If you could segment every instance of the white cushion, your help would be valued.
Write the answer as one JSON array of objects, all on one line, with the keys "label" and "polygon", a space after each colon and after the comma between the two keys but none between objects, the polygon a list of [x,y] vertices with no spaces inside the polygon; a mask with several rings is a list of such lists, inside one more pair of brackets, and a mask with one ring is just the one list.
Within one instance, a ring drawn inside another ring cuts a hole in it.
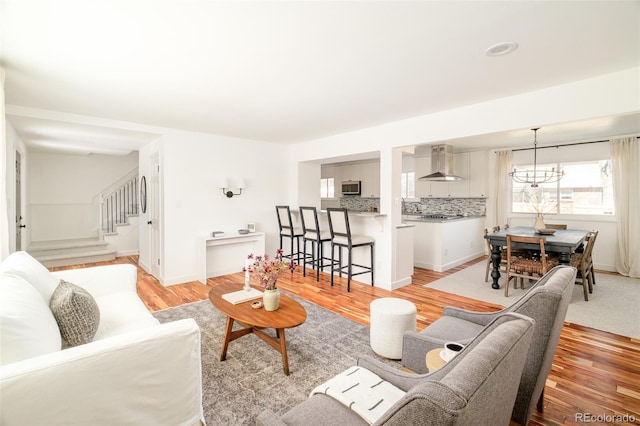
[{"label": "white cushion", "polygon": [[[374,238],[368,236],[360,235],[352,235],[351,238],[352,246],[354,246],[374,243]],[[336,236],[332,239],[335,244],[348,245],[348,241],[347,237]]]},{"label": "white cushion", "polygon": [[62,279],[73,283],[85,289],[95,298],[104,296],[120,292],[127,292],[136,293],[137,271],[136,266],[129,264],[115,264],[113,265],[108,265],[85,268],[73,269],[51,272],[58,279]]},{"label": "white cushion", "polygon": [[59,279],[51,274],[44,266],[26,252],[22,251],[18,251],[13,253],[4,260],[0,265],[0,273],[15,275],[21,277],[39,291],[47,305],[48,306],[53,292],[58,285]]},{"label": "white cushion", "polygon": [[0,364],[6,364],[41,355],[61,350],[61,338],[57,323],[42,296],[38,291],[21,277],[7,274],[0,274]]},{"label": "white cushion", "polygon": [[118,335],[130,331],[158,325],[160,321],[153,317],[136,293],[132,292],[123,292],[97,298],[95,299],[100,311],[100,324],[93,340],[95,341]]}]

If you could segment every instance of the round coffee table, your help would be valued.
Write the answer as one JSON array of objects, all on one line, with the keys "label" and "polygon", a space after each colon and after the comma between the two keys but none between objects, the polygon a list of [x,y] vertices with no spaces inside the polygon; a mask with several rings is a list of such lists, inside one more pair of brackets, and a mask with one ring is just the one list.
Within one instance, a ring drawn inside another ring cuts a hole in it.
[{"label": "round coffee table", "polygon": [[[301,325],[306,319],[306,311],[298,302],[283,294],[280,295],[280,304],[277,311],[267,311],[263,308],[255,309],[251,307],[252,300],[235,305],[223,299],[222,295],[243,289],[240,284],[232,283],[225,283],[213,287],[209,293],[209,299],[215,308],[227,316],[225,335],[220,358],[221,362],[225,360],[229,343],[245,335],[253,333],[269,344],[281,354],[284,373],[289,376],[289,367],[286,346],[285,329]],[[261,330],[265,328],[273,328],[277,331],[275,339]],[[244,328],[233,331],[234,322],[241,324]],[[259,287],[254,287],[260,291]]]}]

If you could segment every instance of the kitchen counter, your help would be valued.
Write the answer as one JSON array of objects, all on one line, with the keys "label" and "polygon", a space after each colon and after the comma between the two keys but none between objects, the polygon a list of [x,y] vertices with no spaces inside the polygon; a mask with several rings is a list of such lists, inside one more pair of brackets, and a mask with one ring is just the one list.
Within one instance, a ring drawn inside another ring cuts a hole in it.
[{"label": "kitchen counter", "polygon": [[396,226],[397,229],[404,228],[415,227],[415,224],[407,223],[401,223],[401,224]]},{"label": "kitchen counter", "polygon": [[[388,215],[386,214],[378,212],[359,211],[349,210],[347,211],[350,216],[363,217],[373,217],[371,218],[380,217],[385,217]],[[325,210],[319,210],[318,213],[325,214],[326,216],[327,211]]]},{"label": "kitchen counter", "polygon": [[422,268],[442,272],[483,255],[485,246],[482,229],[485,227],[485,216],[470,216],[451,219],[424,219],[414,216],[414,220],[403,219],[403,222],[409,222],[415,224],[414,254],[414,266]]},{"label": "kitchen counter", "polygon": [[455,222],[463,220],[467,220],[474,219],[483,218],[486,216],[459,216],[455,218],[444,219],[426,218],[421,217],[421,215],[402,215],[402,220],[406,222],[417,222],[440,223],[444,223]]}]

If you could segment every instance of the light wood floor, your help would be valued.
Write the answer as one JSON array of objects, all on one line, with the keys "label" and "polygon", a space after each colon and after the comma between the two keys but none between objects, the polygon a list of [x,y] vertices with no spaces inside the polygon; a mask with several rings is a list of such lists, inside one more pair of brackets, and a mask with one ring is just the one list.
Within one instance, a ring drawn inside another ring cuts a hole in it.
[{"label": "light wood floor", "polygon": [[[536,413],[528,425],[630,424],[623,419],[607,418],[603,416],[630,415],[636,418],[631,424],[640,424],[640,340],[617,335],[574,324],[565,323],[558,346],[552,369],[547,380],[545,391],[544,413]],[[321,281],[316,283],[314,273],[308,273],[305,279],[299,269],[293,275],[286,274],[279,282],[279,287],[308,301],[363,324],[369,325],[369,305],[372,300],[382,297],[398,297],[410,300],[416,304],[418,313],[418,330],[423,328],[441,316],[444,306],[456,306],[477,311],[495,311],[502,307],[423,287],[428,283],[465,268],[479,261],[486,261],[486,256],[443,273],[415,268],[412,284],[392,292],[351,281],[351,292],[346,292],[346,282],[336,278],[336,285],[331,288],[328,274],[321,274]],[[190,302],[206,299],[211,287],[224,282],[235,282],[242,286],[244,276],[240,273],[209,279],[206,286],[196,281],[167,287],[162,286],[157,280],[138,267],[138,293],[151,312]],[[51,269],[56,270],[92,266],[111,263],[129,263],[137,265],[137,256],[119,257],[114,261]],[[602,418],[602,422],[587,422],[587,415]]]}]

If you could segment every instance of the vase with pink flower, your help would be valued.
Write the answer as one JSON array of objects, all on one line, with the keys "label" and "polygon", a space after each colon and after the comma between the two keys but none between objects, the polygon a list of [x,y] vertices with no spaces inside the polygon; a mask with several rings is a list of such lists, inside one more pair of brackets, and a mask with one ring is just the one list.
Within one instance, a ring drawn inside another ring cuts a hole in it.
[{"label": "vase with pink flower", "polygon": [[289,270],[292,274],[296,267],[295,261],[284,262],[282,249],[278,249],[275,256],[273,258],[267,254],[255,256],[252,253],[248,258],[250,261],[246,269],[253,278],[260,282],[261,286],[265,289],[263,295],[263,303],[266,311],[275,311],[279,308],[280,294],[277,285],[278,280],[282,272]]}]

